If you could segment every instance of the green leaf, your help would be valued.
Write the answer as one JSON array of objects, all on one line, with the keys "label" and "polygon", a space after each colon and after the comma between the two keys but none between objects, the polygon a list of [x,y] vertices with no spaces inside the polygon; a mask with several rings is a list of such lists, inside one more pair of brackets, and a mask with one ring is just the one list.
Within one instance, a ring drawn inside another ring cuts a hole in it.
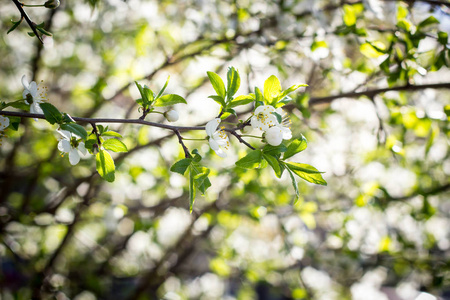
[{"label": "green leaf", "polygon": [[181,103],[187,104],[186,100],[182,97],[178,95],[174,94],[169,94],[162,96],[155,101],[153,105],[159,107],[163,106],[167,106],[176,104]]},{"label": "green leaf", "polygon": [[400,2],[397,6],[397,12],[396,16],[398,21],[403,19],[408,16],[409,13],[407,8],[404,4],[400,4]]},{"label": "green leaf", "polygon": [[385,49],[385,45],[381,42],[379,41],[376,41],[372,42],[367,42],[360,45],[360,52],[365,56],[369,58],[376,58],[386,53]]},{"label": "green leaf", "polygon": [[154,99],[154,94],[152,90],[149,87],[145,86],[143,88],[144,95],[143,96],[144,105],[149,106],[153,103]]},{"label": "green leaf", "polygon": [[11,21],[13,24],[13,26],[7,31],[7,35],[8,34],[17,28],[21,23],[22,19],[19,21],[15,22],[11,20]]},{"label": "green leaf", "polygon": [[448,33],[446,32],[441,31],[439,32],[438,33],[438,39],[439,43],[443,44],[441,45],[446,45],[448,42]]},{"label": "green leaf", "polygon": [[262,159],[263,159],[261,150],[252,150],[245,156],[239,160],[235,163],[238,167],[250,169],[259,168],[261,167]]},{"label": "green leaf", "polygon": [[280,95],[282,91],[281,85],[278,78],[274,75],[272,75],[265,81],[264,86],[264,95],[265,103],[271,105],[277,102],[278,98]]},{"label": "green leaf", "polygon": [[53,125],[53,124],[58,123],[58,124],[62,123],[62,115],[61,113],[56,107],[49,103],[40,103],[39,105],[43,111],[44,113],[45,118],[49,123]]},{"label": "green leaf", "polygon": [[115,179],[115,167],[114,162],[112,158],[109,153],[105,150],[100,150],[96,155],[96,168],[100,176],[109,182],[113,182]]},{"label": "green leaf", "polygon": [[108,139],[106,140],[102,143],[103,147],[107,150],[110,150],[114,152],[127,152],[128,150],[125,144],[121,141],[117,139],[113,138],[112,139]]},{"label": "green leaf", "polygon": [[355,25],[357,17],[356,18],[356,13],[354,8],[353,5],[349,5],[345,4],[346,5],[343,5],[344,14],[343,15],[343,20],[345,24],[345,25],[349,27]]},{"label": "green leaf", "polygon": [[277,119],[278,123],[280,123],[281,125],[282,121],[282,116],[280,114],[276,112],[272,112],[271,114],[275,115]]},{"label": "green leaf", "polygon": [[154,97],[153,93],[149,88],[145,86],[143,88],[136,80],[135,83],[139,91],[142,98],[141,99],[137,99],[136,102],[141,105],[146,109],[151,105],[154,99]]},{"label": "green leaf", "polygon": [[194,149],[192,152],[192,154],[194,154],[193,160],[196,162],[200,162],[202,158],[202,157],[197,149]]},{"label": "green leaf", "polygon": [[194,180],[194,176],[190,170],[189,175],[189,200],[190,198],[189,205],[189,209],[191,214],[193,210],[193,206],[195,198],[196,190],[195,192]]},{"label": "green leaf", "polygon": [[35,36],[34,32],[27,32],[27,33],[30,37],[34,37]]},{"label": "green leaf", "polygon": [[449,120],[450,116],[450,104],[446,105],[444,108],[444,112]]},{"label": "green leaf", "polygon": [[281,153],[286,151],[287,149],[286,145],[284,145],[283,143],[277,146],[273,146],[269,144],[266,144],[263,149],[263,153],[268,154],[274,156],[280,155]]},{"label": "green leaf", "polygon": [[307,84],[300,84],[296,85],[293,85],[284,91],[283,90],[281,97],[279,98],[284,98],[284,97],[298,89],[298,88],[302,87],[306,87],[309,85]]},{"label": "green leaf", "polygon": [[87,132],[86,132],[85,128],[80,125],[74,123],[71,123],[67,124],[62,124],[60,127],[61,129],[69,131],[80,137],[84,140],[86,140],[87,136]]},{"label": "green leaf", "polygon": [[238,106],[247,104],[252,102],[255,100],[253,96],[249,95],[242,95],[240,96],[239,96],[230,101],[230,102],[228,105],[228,107],[232,108]]},{"label": "green leaf", "polygon": [[51,33],[43,28],[41,27],[37,27],[35,28],[43,34],[48,36],[52,36],[52,33]]},{"label": "green leaf", "polygon": [[115,137],[122,138],[122,135],[121,134],[114,131],[106,131],[104,132],[100,135],[105,136],[110,136]]},{"label": "green leaf", "polygon": [[184,158],[186,159],[182,159],[174,163],[170,169],[170,171],[178,173],[182,175],[184,175],[186,171],[192,162],[192,159],[190,158]]},{"label": "green leaf", "polygon": [[406,31],[406,32],[410,32],[412,27],[412,26],[411,22],[407,21],[409,20],[403,19],[398,22],[397,23],[397,27],[398,27]]},{"label": "green leaf", "polygon": [[440,22],[433,16],[429,16],[429,17],[419,23],[417,27],[419,28],[423,28],[427,26],[435,24],[439,24]]},{"label": "green leaf", "polygon": [[226,93],[225,86],[223,81],[217,73],[211,72],[208,71],[207,74],[212,85],[218,96],[219,96],[223,99],[225,99]]},{"label": "green leaf", "polygon": [[63,120],[62,118],[63,123],[75,123],[75,121],[69,114],[65,113],[63,113]]},{"label": "green leaf", "polygon": [[326,41],[320,40],[314,40],[314,41],[311,46],[311,51],[313,52],[318,49],[321,48],[328,48],[328,45]]},{"label": "green leaf", "polygon": [[89,137],[85,142],[85,148],[89,151],[92,155],[93,151],[94,144],[97,144],[97,140],[95,136],[91,136],[93,137]]},{"label": "green leaf", "polygon": [[190,166],[190,171],[191,173],[194,177],[194,185],[203,193],[201,194],[205,194],[207,187],[208,189],[211,185],[211,184],[208,178],[209,172],[210,174],[210,169],[202,166],[200,164],[196,163],[192,163]]},{"label": "green leaf", "polygon": [[157,100],[163,93],[168,85],[170,78],[170,77],[169,75],[163,87],[160,91],[156,97]]},{"label": "green leaf", "polygon": [[294,204],[295,204],[300,196],[299,190],[298,188],[298,184],[296,179],[292,171],[288,168],[287,169],[287,170],[291,179],[292,184],[294,188],[296,195],[294,202]]},{"label": "green leaf", "polygon": [[303,179],[314,184],[327,185],[326,181],[322,178],[321,172],[312,166],[307,164],[295,163],[289,162],[291,163],[285,163],[286,167],[288,168],[298,176]]},{"label": "green leaf", "polygon": [[231,99],[233,95],[235,95],[240,86],[240,77],[238,72],[234,67],[230,67],[228,70],[227,75],[227,97],[229,101]]},{"label": "green leaf", "polygon": [[262,94],[259,88],[257,87],[255,87],[255,98],[256,102],[259,102],[264,103],[264,99]]},{"label": "green leaf", "polygon": [[307,140],[302,136],[301,138],[293,140],[288,146],[286,152],[284,153],[283,160],[287,159],[304,150],[307,148]]},{"label": "green leaf", "polygon": [[10,120],[10,124],[8,128],[13,129],[11,130],[17,131],[19,127],[20,121],[21,123],[21,118],[16,116],[8,116],[9,120]]},{"label": "green leaf", "polygon": [[5,104],[4,108],[9,107],[13,107],[18,109],[27,110],[29,109],[29,105],[24,102],[24,100],[17,100],[19,101],[10,102]]},{"label": "green leaf", "polygon": [[273,169],[277,177],[280,178],[284,170],[284,165],[278,161],[278,159],[271,155],[264,153],[263,152],[263,157],[266,159],[269,164]]},{"label": "green leaf", "polygon": [[214,101],[223,107],[225,107],[226,106],[224,98],[220,97],[222,96],[216,95],[212,95],[207,98],[210,98],[214,100]]}]

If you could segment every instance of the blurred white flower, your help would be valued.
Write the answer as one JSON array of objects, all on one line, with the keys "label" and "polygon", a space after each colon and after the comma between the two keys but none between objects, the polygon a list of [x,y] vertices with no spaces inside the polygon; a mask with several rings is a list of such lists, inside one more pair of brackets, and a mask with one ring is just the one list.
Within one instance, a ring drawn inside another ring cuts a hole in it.
[{"label": "blurred white flower", "polygon": [[40,87],[40,85],[37,85],[35,81],[28,82],[25,75],[23,75],[21,80],[24,88],[23,94],[23,98],[24,98],[26,103],[30,105],[30,112],[32,113],[43,114],[43,112],[38,103],[42,103],[47,100],[46,97],[47,87]]},{"label": "blurred white flower", "polygon": [[72,165],[76,165],[80,160],[80,152],[84,157],[87,153],[84,142],[80,142],[76,136],[72,136],[71,132],[64,130],[56,130],[62,136],[59,141],[58,145],[58,149],[63,153],[69,153],[69,160]]},{"label": "blurred white flower", "polygon": [[0,131],[2,131],[7,128],[10,124],[10,122],[9,118],[4,116],[0,116]]},{"label": "blurred white flower", "polygon": [[9,118],[4,116],[0,116],[0,147],[2,143],[3,131],[4,130],[9,126],[10,122]]},{"label": "blurred white flower", "polygon": [[227,155],[224,151],[223,149],[228,150],[228,149],[230,145],[228,137],[225,132],[223,126],[220,130],[216,130],[221,121],[220,118],[215,118],[207,123],[205,128],[206,132],[209,137],[209,144],[212,150],[214,150],[217,155],[221,157],[226,157]]},{"label": "blurred white flower", "polygon": [[179,115],[177,111],[172,109],[164,113],[165,118],[170,122],[175,122],[179,119]]},{"label": "blurred white flower", "polygon": [[417,300],[436,300],[438,299],[434,296],[428,293],[422,292],[414,299]]}]

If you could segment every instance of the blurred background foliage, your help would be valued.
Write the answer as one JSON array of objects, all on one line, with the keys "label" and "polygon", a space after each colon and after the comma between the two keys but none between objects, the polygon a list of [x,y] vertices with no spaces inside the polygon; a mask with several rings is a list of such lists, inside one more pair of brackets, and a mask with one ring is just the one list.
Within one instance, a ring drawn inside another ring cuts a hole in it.
[{"label": "blurred background foliage", "polygon": [[[0,149],[0,207],[1,299],[405,299],[414,299],[422,291],[450,299],[449,105],[450,87],[449,57],[450,5],[448,1],[310,0],[159,1],[153,0],[91,0],[87,1],[62,1],[58,9],[26,8],[31,19],[53,33],[53,37],[44,37],[44,45],[28,35],[26,23],[7,35],[11,20],[21,17],[14,4],[5,0],[0,7],[0,97],[3,101],[20,99],[22,92],[20,78],[24,74],[48,86],[50,103],[73,116],[138,118],[134,100],[140,96],[132,81],[136,80],[158,90],[171,75],[168,92],[184,95],[189,105],[175,106],[181,115],[177,125],[202,125],[216,116],[220,107],[206,96],[214,92],[205,73],[212,70],[224,77],[228,66],[235,66],[243,77],[239,94],[247,94],[272,74],[278,75],[284,87],[304,82],[310,86],[293,95],[294,101],[288,108],[294,137],[306,136],[309,149],[295,156],[295,161],[311,164],[326,172],[327,188],[299,181],[300,200],[293,205],[294,192],[287,174],[278,180],[270,169],[241,170],[233,163],[247,151],[234,139],[227,159],[218,158],[204,142],[188,142],[189,149],[198,148],[212,172],[212,186],[205,197],[197,197],[193,214],[189,214],[186,178],[168,170],[184,153],[172,133],[157,128],[132,125],[110,126],[122,134],[130,152],[114,156],[118,167],[113,185],[98,178],[92,156],[73,167],[58,154],[55,129],[44,121],[23,120],[18,132],[7,131]],[[185,133],[187,137],[205,137],[203,132]],[[244,107],[238,112],[247,117],[251,107]],[[164,122],[163,116],[151,116],[150,121]]]}]

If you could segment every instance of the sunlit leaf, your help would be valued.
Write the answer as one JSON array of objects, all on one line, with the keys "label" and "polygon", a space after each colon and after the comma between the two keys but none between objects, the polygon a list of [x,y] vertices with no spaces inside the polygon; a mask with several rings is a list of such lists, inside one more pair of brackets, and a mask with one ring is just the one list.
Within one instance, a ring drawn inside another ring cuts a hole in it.
[{"label": "sunlit leaf", "polygon": [[224,83],[218,74],[217,74],[213,72],[207,72],[207,74],[213,87],[217,94],[219,96],[223,99],[225,99],[226,95],[226,92]]},{"label": "sunlit leaf", "polygon": [[264,86],[264,95],[265,103],[270,105],[277,101],[282,91],[282,88],[279,79],[274,75],[272,75],[265,81]]},{"label": "sunlit leaf", "polygon": [[162,96],[156,100],[153,104],[155,106],[159,107],[163,106],[167,106],[176,104],[181,103],[187,104],[186,100],[182,97],[178,95],[174,94],[168,94],[163,96]]},{"label": "sunlit leaf", "polygon": [[110,154],[105,150],[100,150],[96,155],[96,168],[100,176],[109,182],[113,182],[115,179],[115,167],[114,162]]},{"label": "sunlit leaf", "polygon": [[113,138],[105,140],[102,144],[103,146],[106,150],[110,150],[114,152],[127,152],[128,150],[125,144],[121,141],[117,139]]}]

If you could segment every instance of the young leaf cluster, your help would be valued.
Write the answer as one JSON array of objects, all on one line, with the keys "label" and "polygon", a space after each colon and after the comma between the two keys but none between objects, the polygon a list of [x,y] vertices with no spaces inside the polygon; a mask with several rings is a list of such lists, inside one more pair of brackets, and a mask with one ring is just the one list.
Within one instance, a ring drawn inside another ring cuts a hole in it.
[{"label": "young leaf cluster", "polygon": [[135,83],[142,97],[136,100],[140,107],[139,110],[142,110],[142,114],[141,119],[145,119],[146,115],[154,111],[155,107],[161,107],[168,106],[176,104],[181,103],[187,104],[186,100],[182,97],[176,94],[170,94],[162,95],[167,87],[170,77],[169,75],[164,85],[157,95],[146,85],[142,86],[142,85],[135,81]]},{"label": "young leaf cluster", "polygon": [[202,158],[196,148],[192,153],[194,157],[186,158],[182,159],[174,163],[170,169],[173,172],[183,175],[187,174],[189,182],[189,198],[190,212],[192,212],[194,202],[197,189],[203,196],[206,191],[211,185],[211,183],[208,177],[210,169],[201,165],[200,162]]},{"label": "young leaf cluster", "polygon": [[115,179],[115,166],[114,161],[110,154],[106,150],[117,152],[127,152],[128,150],[125,144],[117,138],[122,138],[122,135],[114,131],[109,130],[108,126],[105,127],[101,125],[95,125],[93,130],[86,141],[86,148],[91,154],[95,154],[96,158],[96,168],[100,176],[109,182],[113,182]]},{"label": "young leaf cluster", "polygon": [[307,164],[285,161],[289,158],[306,149],[307,145],[306,139],[302,136],[301,138],[295,139],[287,145],[283,143],[278,146],[267,145],[262,148],[251,151],[245,156],[235,163],[238,167],[247,169],[264,168],[269,165],[273,170],[276,176],[280,179],[285,169],[289,173],[296,195],[296,200],[298,199],[299,193],[297,181],[293,174],[311,183],[322,185],[327,185],[321,174],[322,173],[312,166]]}]

